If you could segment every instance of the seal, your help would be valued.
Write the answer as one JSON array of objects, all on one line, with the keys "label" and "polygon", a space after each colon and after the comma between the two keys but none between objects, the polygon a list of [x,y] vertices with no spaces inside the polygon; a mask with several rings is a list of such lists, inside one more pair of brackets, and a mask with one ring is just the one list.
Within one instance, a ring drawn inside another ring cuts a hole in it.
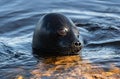
[{"label": "seal", "polygon": [[75,25],[70,18],[69,18],[62,14],[58,13],[50,13],[45,15],[44,15],[39,21],[34,31],[32,45],[33,53],[41,56],[58,56],[63,55],[61,56],[68,55],[74,55],[78,54],[81,49],[81,42],[77,39],[79,39],[79,31]]}]

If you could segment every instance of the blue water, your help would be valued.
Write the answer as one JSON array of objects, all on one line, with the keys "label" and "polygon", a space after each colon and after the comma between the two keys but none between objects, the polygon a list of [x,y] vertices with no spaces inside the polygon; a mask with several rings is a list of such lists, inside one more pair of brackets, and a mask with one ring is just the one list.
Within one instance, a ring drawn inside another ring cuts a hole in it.
[{"label": "blue water", "polygon": [[[13,79],[17,74],[21,74],[21,73],[28,77],[30,77],[30,73],[28,73],[30,70],[34,69],[37,62],[36,58],[32,55],[32,51],[31,48],[33,31],[35,27],[36,24],[43,14],[55,12],[61,13],[68,17],[70,17],[73,21],[73,22],[77,24],[79,31],[80,29],[80,34],[85,41],[84,47],[80,56],[83,59],[88,60],[92,63],[98,64],[102,67],[108,69],[110,64],[114,64],[115,66],[120,67],[120,1],[118,0],[66,0],[68,1],[62,0],[46,0],[48,1],[40,0],[32,0],[34,1],[26,0],[1,0],[0,3],[0,79]],[[23,68],[25,72],[28,74],[24,74],[22,71]]]}]

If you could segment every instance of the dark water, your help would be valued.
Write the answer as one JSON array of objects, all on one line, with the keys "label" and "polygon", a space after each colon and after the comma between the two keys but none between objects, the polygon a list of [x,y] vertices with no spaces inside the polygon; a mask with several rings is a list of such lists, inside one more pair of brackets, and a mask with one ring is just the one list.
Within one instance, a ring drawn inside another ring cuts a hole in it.
[{"label": "dark water", "polygon": [[[30,71],[36,67],[37,61],[33,56],[32,53],[31,48],[33,31],[35,27],[36,23],[37,23],[41,16],[47,13],[56,12],[62,13],[71,18],[78,26],[80,30],[81,35],[86,42],[85,43],[84,47],[80,56],[82,59],[86,59],[90,61],[92,63],[98,64],[102,67],[106,69],[109,68],[110,64],[114,64],[115,66],[120,67],[120,1],[118,0],[66,0],[46,0],[48,1],[40,0],[11,0],[1,0],[0,3],[0,79],[11,79],[15,78],[16,75],[21,74],[25,76],[30,77],[31,76]],[[45,79],[47,78],[42,78]]]}]

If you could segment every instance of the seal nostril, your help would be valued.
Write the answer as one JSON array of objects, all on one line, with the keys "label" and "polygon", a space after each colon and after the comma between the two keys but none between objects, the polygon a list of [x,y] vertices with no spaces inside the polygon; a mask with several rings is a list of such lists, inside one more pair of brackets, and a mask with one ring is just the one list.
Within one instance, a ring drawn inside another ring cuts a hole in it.
[{"label": "seal nostril", "polygon": [[74,43],[76,47],[77,46],[80,45],[76,42]]},{"label": "seal nostril", "polygon": [[78,41],[80,47],[81,44],[80,41],[79,43]]},{"label": "seal nostril", "polygon": [[80,46],[82,44],[79,42],[74,42],[74,46]]}]

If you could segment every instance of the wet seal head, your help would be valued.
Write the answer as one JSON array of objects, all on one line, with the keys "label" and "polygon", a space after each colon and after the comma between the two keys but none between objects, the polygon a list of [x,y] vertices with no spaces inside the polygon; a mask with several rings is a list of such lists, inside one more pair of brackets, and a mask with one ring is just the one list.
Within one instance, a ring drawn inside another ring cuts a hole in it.
[{"label": "wet seal head", "polygon": [[40,20],[36,26],[33,37],[32,46],[33,50],[33,54],[36,54],[40,56],[59,56],[70,55],[74,55],[78,54],[81,49],[82,46],[80,41],[79,40],[79,35],[80,35],[78,30],[74,23],[73,23],[71,19],[68,18],[62,14],[56,13],[50,13],[45,15],[40,19]]}]

